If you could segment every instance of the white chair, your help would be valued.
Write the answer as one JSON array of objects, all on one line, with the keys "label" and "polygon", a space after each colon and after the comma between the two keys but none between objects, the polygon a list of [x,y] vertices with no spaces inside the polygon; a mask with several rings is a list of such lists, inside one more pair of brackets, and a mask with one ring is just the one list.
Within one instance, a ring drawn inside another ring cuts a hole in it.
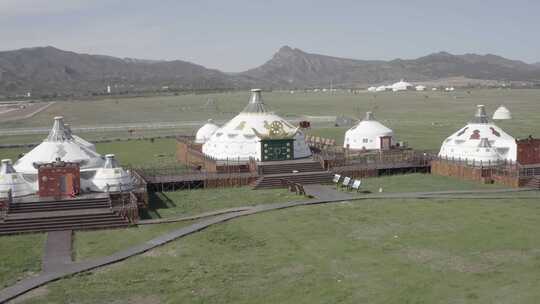
[{"label": "white chair", "polygon": [[344,187],[349,188],[351,180],[351,178],[349,177],[345,177],[342,183],[342,187]]},{"label": "white chair", "polygon": [[361,180],[357,180],[355,179],[352,184],[351,188],[357,191],[357,192],[360,191],[361,183],[362,183]]}]

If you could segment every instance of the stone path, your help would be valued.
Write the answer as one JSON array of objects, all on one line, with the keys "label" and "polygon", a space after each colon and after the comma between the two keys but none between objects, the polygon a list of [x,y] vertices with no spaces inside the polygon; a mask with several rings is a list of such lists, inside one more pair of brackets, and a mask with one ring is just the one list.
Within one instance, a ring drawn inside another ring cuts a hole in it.
[{"label": "stone path", "polygon": [[47,233],[47,238],[45,246],[44,254],[42,260],[42,272],[52,272],[57,271],[63,269],[67,265],[72,263],[72,230],[67,230],[65,231],[55,231]]},{"label": "stone path", "polygon": [[[532,191],[534,189],[481,190],[459,191],[422,192],[408,193],[391,193],[350,197],[341,196],[327,189],[314,187],[311,194],[318,193],[327,199],[317,198],[304,201],[259,205],[251,207],[243,211],[227,213],[204,219],[189,226],[181,228],[135,246],[115,253],[112,255],[108,256],[76,263],[66,264],[61,268],[57,268],[49,272],[45,272],[38,276],[29,278],[18,282],[14,285],[0,291],[0,304],[13,299],[31,290],[56,280],[75,274],[112,264],[143,253],[149,250],[183,237],[202,230],[210,226],[228,221],[232,219],[268,211],[277,210],[299,206],[304,206],[320,204],[371,199],[409,199],[438,198],[437,195],[442,195],[444,199],[455,199],[450,194],[457,194],[457,199],[471,199],[465,194],[474,194],[476,198],[481,194],[514,193]],[[505,199],[509,197],[497,196],[492,197]],[[538,200],[538,197],[523,197],[526,198]],[[332,199],[328,199],[331,195],[335,197]]]}]

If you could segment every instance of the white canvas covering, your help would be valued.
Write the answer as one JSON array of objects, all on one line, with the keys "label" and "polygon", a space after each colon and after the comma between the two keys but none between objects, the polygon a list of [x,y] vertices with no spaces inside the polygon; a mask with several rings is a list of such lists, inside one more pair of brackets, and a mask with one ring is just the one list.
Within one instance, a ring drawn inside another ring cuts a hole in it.
[{"label": "white canvas covering", "polygon": [[405,82],[402,78],[400,81],[393,84],[391,86],[392,91],[396,92],[399,91],[405,91],[410,89],[413,87],[411,83]]},{"label": "white canvas covering", "polygon": [[6,198],[10,189],[13,197],[19,197],[28,195],[32,194],[36,191],[32,185],[24,179],[22,174],[17,172],[13,167],[10,159],[5,159],[1,161],[0,172],[0,198]]},{"label": "white canvas covering", "polygon": [[475,117],[470,123],[447,138],[442,145],[438,156],[449,158],[473,161],[492,162],[496,162],[502,160],[508,160],[515,161],[517,156],[517,146],[514,138],[488,120],[485,109],[483,105],[479,105]]},{"label": "white canvas covering", "polygon": [[105,156],[106,160],[102,168],[97,169],[95,174],[92,180],[93,187],[92,191],[105,192],[117,192],[131,190],[133,189],[133,179],[131,174],[127,171],[120,167],[117,162],[114,154],[109,154]]},{"label": "white canvas covering", "polygon": [[54,125],[48,136],[44,141],[29,152],[16,162],[14,168],[19,172],[25,174],[37,174],[37,170],[33,164],[46,163],[50,163],[59,158],[63,161],[68,162],[75,162],[80,163],[81,171],[90,170],[94,170],[103,166],[104,160],[100,154],[89,148],[76,142],[71,134],[64,124],[63,117],[55,117]]},{"label": "white canvas covering", "polygon": [[501,105],[494,113],[492,119],[495,120],[507,120],[512,119],[511,112],[503,105]]},{"label": "white canvas covering", "polygon": [[361,121],[346,132],[344,140],[344,148],[348,147],[355,150],[375,150],[381,148],[381,137],[390,136],[393,145],[395,142],[394,134],[391,129],[376,121],[372,112],[367,112],[365,119]]},{"label": "white canvas covering", "polygon": [[267,111],[261,95],[261,90],[254,89],[249,102],[243,111],[220,128],[214,132],[208,140],[202,145],[202,152],[207,155],[219,160],[247,160],[251,157],[259,161],[261,157],[260,136],[269,136],[272,126],[278,126],[286,134],[294,137],[294,158],[303,158],[311,155],[310,149],[306,143],[304,134],[296,127],[274,113]]},{"label": "white canvas covering", "polygon": [[425,91],[426,89],[426,87],[422,85],[418,85],[415,87],[416,91]]},{"label": "white canvas covering", "polygon": [[201,144],[205,143],[219,128],[219,126],[218,125],[214,124],[212,119],[209,119],[207,123],[202,126],[197,132],[195,138],[195,142]]}]

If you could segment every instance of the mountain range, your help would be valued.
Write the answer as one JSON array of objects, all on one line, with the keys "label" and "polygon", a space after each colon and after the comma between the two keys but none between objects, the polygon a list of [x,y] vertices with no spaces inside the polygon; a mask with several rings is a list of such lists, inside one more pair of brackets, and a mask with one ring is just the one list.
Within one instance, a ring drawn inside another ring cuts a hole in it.
[{"label": "mountain range", "polygon": [[104,92],[107,85],[111,85],[116,92],[131,92],[166,88],[181,90],[221,89],[241,89],[253,87],[272,88],[303,88],[332,86],[337,87],[360,87],[403,79],[414,82],[431,81],[444,78],[459,77],[468,79],[513,82],[540,83],[540,63],[528,64],[522,61],[507,59],[493,54],[481,55],[473,54],[455,55],[445,52],[436,53],[415,59],[375,60],[359,60],[307,53],[299,49],[283,45],[270,60],[260,66],[241,73],[226,73],[181,60],[161,61],[83,54],[61,50],[53,47],[39,47],[0,52],[0,95],[12,95],[30,92],[37,94],[56,94],[81,95]]}]

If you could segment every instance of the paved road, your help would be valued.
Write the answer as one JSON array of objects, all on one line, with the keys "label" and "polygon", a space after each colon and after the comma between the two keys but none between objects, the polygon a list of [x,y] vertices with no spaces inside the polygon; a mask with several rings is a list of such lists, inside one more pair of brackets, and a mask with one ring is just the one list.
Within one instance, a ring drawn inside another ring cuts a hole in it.
[{"label": "paved road", "polygon": [[67,230],[65,231],[53,231],[48,233],[45,248],[44,254],[42,260],[42,272],[51,272],[58,271],[68,265],[72,263],[72,230]]}]

